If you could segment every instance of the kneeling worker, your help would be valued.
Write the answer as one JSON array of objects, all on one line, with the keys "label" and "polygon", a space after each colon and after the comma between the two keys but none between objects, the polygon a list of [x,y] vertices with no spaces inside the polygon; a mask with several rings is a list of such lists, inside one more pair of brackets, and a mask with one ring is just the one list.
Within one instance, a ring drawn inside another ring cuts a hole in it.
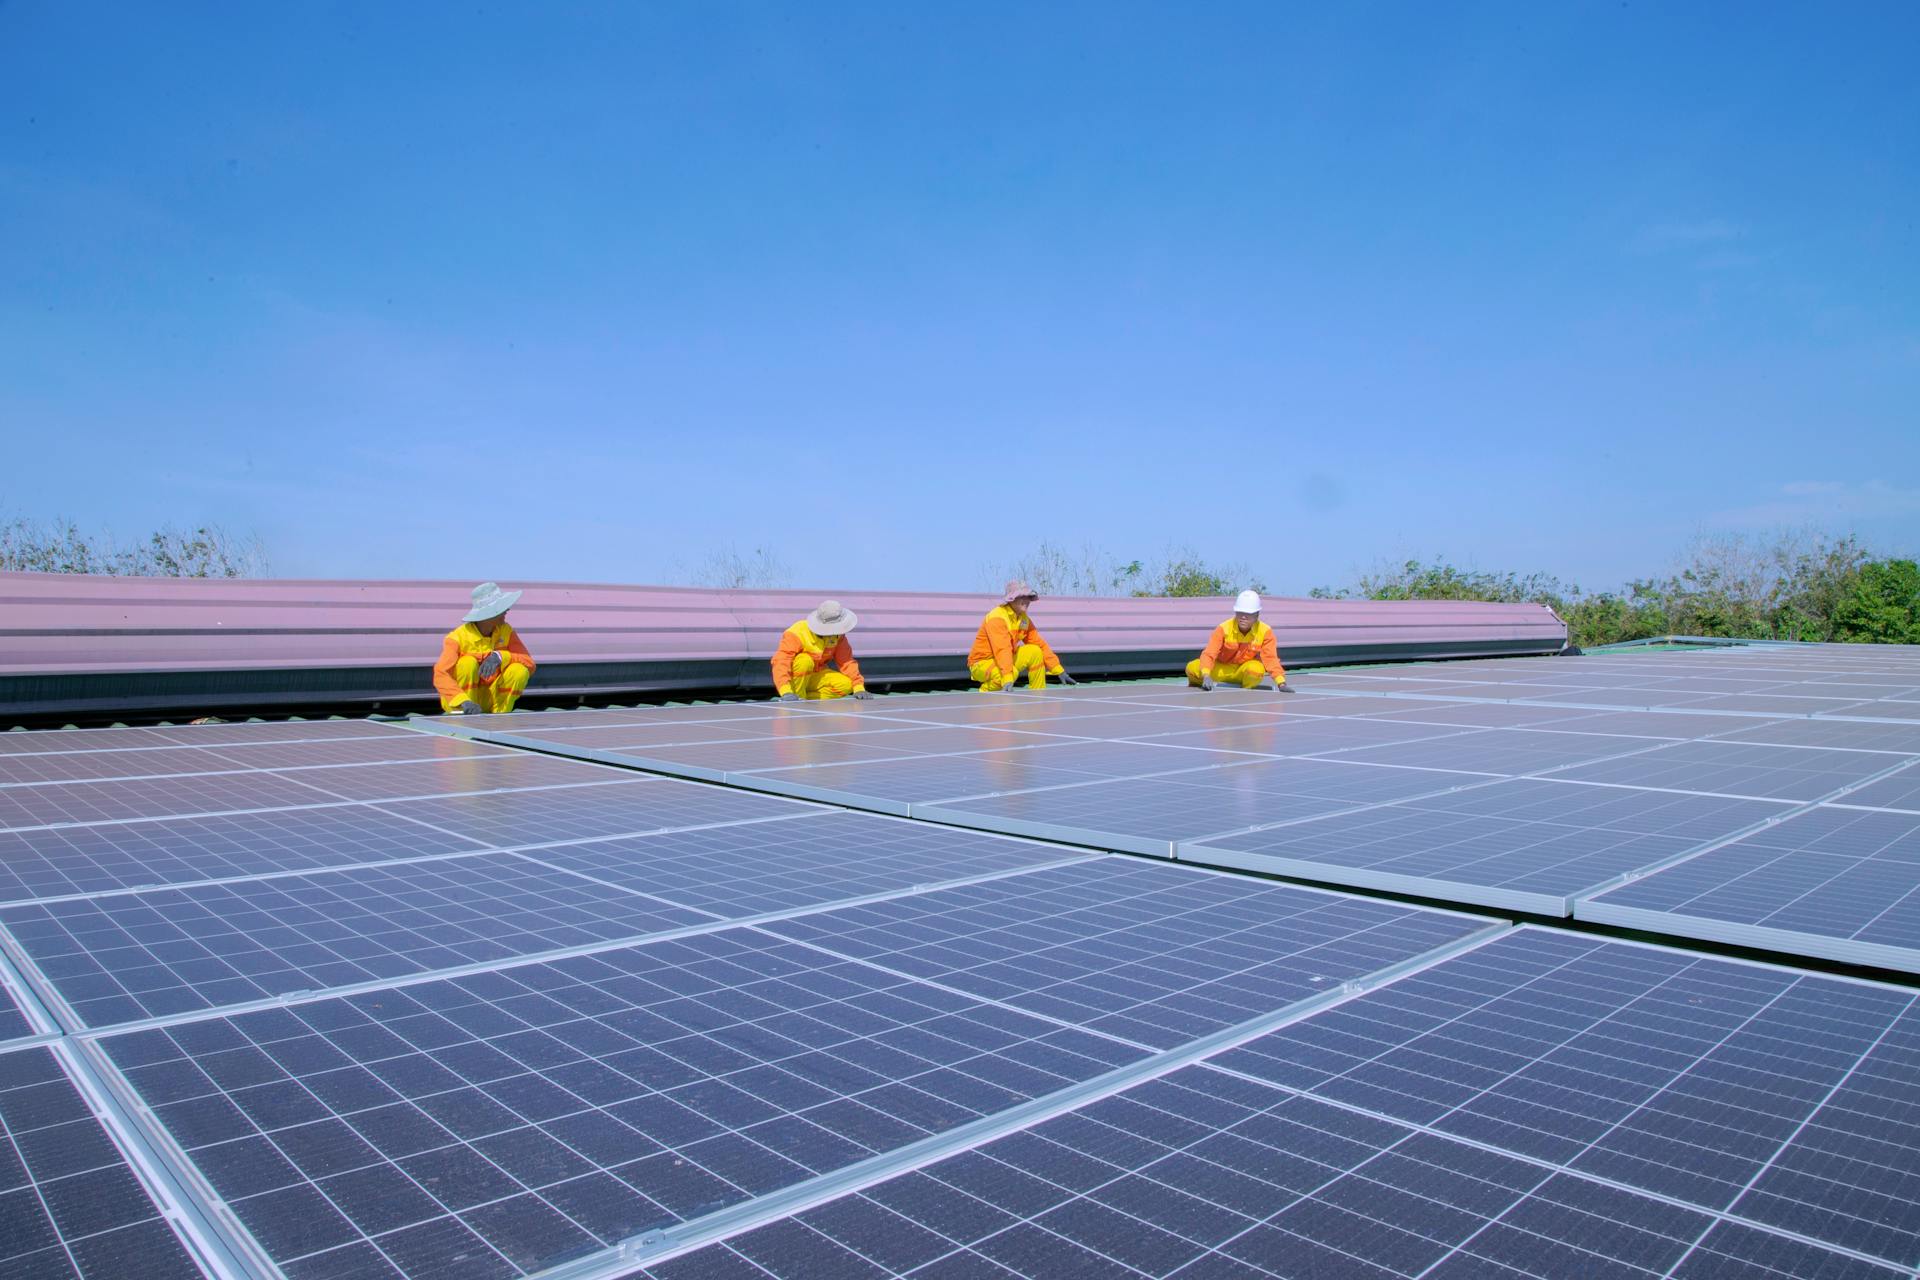
[{"label": "kneeling worker", "polygon": [[1076,683],[1028,617],[1028,608],[1040,597],[1025,581],[1016,580],[1007,582],[1001,603],[985,615],[968,657],[970,676],[984,693],[1016,689],[1023,673],[1033,691],[1043,688],[1048,675],[1068,686]]},{"label": "kneeling worker", "polygon": [[1241,592],[1235,602],[1233,617],[1217,626],[1200,657],[1187,665],[1189,684],[1208,691],[1218,682],[1238,684],[1241,688],[1270,688],[1283,693],[1293,693],[1277,653],[1277,644],[1273,629],[1260,620],[1261,600],[1257,593],[1250,590]]},{"label": "kneeling worker", "polygon": [[785,630],[770,664],[778,701],[833,699],[849,696],[862,701],[871,698],[846,635],[857,625],[857,615],[837,601],[828,600]]},{"label": "kneeling worker", "polygon": [[506,612],[520,599],[521,591],[505,591],[490,581],[472,589],[472,606],[461,624],[445,636],[440,660],[434,665],[433,680],[445,713],[471,714],[512,712],[536,665],[523,642],[506,620]]}]

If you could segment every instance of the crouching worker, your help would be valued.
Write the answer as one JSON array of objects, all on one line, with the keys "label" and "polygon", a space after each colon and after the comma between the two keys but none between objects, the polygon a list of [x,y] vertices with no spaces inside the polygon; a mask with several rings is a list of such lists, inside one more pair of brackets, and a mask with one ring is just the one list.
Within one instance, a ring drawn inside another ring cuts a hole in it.
[{"label": "crouching worker", "polygon": [[1061,662],[1032,623],[1027,611],[1039,595],[1023,580],[1007,582],[1001,603],[985,615],[968,657],[970,676],[984,693],[1017,689],[1023,675],[1029,689],[1042,690],[1049,675],[1065,685],[1078,683],[1065,672]]},{"label": "crouching worker", "polygon": [[785,630],[770,664],[778,701],[833,699],[849,696],[861,700],[870,698],[847,635],[857,623],[857,615],[837,601],[828,600]]},{"label": "crouching worker", "polygon": [[527,686],[536,664],[521,639],[506,620],[506,614],[523,593],[503,590],[491,581],[473,588],[472,606],[461,624],[445,636],[441,655],[432,673],[444,712],[461,714],[510,713]]},{"label": "crouching worker", "polygon": [[1283,693],[1292,693],[1277,652],[1277,644],[1273,629],[1260,620],[1261,602],[1257,592],[1242,591],[1235,601],[1234,616],[1218,625],[1201,655],[1186,667],[1189,685],[1211,691],[1217,683],[1236,684],[1243,688],[1270,688]]}]

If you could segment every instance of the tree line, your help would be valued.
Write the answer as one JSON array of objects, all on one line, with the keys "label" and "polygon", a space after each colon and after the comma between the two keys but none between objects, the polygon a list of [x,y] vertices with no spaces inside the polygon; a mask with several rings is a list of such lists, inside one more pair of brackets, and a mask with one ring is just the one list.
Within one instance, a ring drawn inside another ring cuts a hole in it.
[{"label": "tree line", "polygon": [[[1764,539],[1734,534],[1694,541],[1670,573],[1631,581],[1620,591],[1587,592],[1552,575],[1461,568],[1442,558],[1409,561],[1361,575],[1346,587],[1317,587],[1309,594],[1320,599],[1463,600],[1546,604],[1567,622],[1573,644],[1587,647],[1673,634],[1723,638],[1920,644],[1920,566],[1914,558],[1873,554],[1853,537],[1791,532]],[[125,546],[64,520],[39,522],[17,517],[0,520],[0,570],[225,579],[268,575],[268,558],[257,536],[232,534],[216,525],[162,529]],[[1211,562],[1191,547],[1172,547],[1154,559],[1123,559],[1098,548],[1043,541],[1029,554],[983,571],[981,586],[991,591],[1010,578],[1023,578],[1044,595],[1214,597],[1267,588],[1244,564]],[[789,586],[791,569],[770,549],[725,547],[681,571],[693,585],[764,589]]]},{"label": "tree line", "polygon": [[160,529],[135,542],[121,545],[106,535],[90,534],[68,520],[35,521],[20,516],[0,521],[0,570],[155,577],[210,578],[262,577],[269,573],[269,562],[258,536],[233,534],[217,525]]},{"label": "tree line", "polygon": [[1588,593],[1551,575],[1461,569],[1443,559],[1415,560],[1361,576],[1349,587],[1313,589],[1315,598],[1394,600],[1428,599],[1539,603],[1552,608],[1568,625],[1572,643],[1584,647],[1669,635],[1818,642],[1920,643],[1920,567],[1913,558],[1875,556],[1852,537],[1784,533],[1769,539],[1732,535],[1698,539],[1668,574],[1633,580],[1623,590]]}]

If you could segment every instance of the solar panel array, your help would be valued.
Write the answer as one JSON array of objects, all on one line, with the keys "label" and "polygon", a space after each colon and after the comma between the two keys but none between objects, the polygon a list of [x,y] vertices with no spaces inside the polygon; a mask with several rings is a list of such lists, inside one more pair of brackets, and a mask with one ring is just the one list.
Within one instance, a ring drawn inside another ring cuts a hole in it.
[{"label": "solar panel array", "polygon": [[963,827],[1502,910],[1592,921],[1920,973],[1920,901],[1913,900],[1920,790],[1920,654],[1908,646],[1788,646],[1438,663],[1307,673],[1293,696],[1148,683],[988,695],[913,695],[856,703],[616,709],[463,720],[453,727],[493,741]]},{"label": "solar panel array", "polygon": [[[1318,672],[1292,697],[1141,684],[1022,694],[536,713],[409,726],[341,721],[0,734],[0,1275],[283,1278],[874,1276],[1906,1275],[1920,1267],[1920,1051],[1908,988],[1507,922],[1486,910],[1632,914],[1639,928],[1912,967],[1917,666],[1904,650],[1779,649]],[[1347,887],[1413,889],[1441,905],[1351,893]],[[1233,874],[1232,865],[1283,870],[1316,886]]]}]

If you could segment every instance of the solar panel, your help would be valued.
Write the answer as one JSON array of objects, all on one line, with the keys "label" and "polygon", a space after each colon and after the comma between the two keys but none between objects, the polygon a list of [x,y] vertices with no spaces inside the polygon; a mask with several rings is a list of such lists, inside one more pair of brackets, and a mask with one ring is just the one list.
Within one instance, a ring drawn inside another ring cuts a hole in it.
[{"label": "solar panel", "polygon": [[1349,802],[1322,797],[1240,791],[1161,778],[1110,781],[912,806],[915,818],[1170,859],[1177,843],[1223,832],[1330,813],[1349,806]]},{"label": "solar panel", "polygon": [[17,1042],[44,1037],[59,1030],[42,1013],[37,1003],[27,991],[26,985],[4,958],[0,958],[0,1046],[10,1047]]},{"label": "solar panel", "polygon": [[857,765],[825,766],[757,773],[747,780],[755,789],[905,816],[913,803],[1006,791],[1016,791],[1092,780],[1100,775],[1041,767],[1035,752],[1025,750],[956,756],[929,756]]},{"label": "solar panel", "polygon": [[1656,1195],[1741,1223],[1906,1266],[1920,1264],[1920,1201],[1909,1181],[1893,1174],[1920,1146],[1908,1097],[1919,1022],[1908,990],[1538,929],[1523,929],[1221,1055],[1213,1065],[1444,1136],[1497,1148],[1595,1182]]},{"label": "solar panel", "polygon": [[368,739],[279,742],[240,747],[146,746],[129,749],[0,754],[0,787],[40,783],[166,777],[193,774],[229,774],[319,766],[348,766],[436,759],[451,760],[506,757],[504,748],[448,737],[415,733]]},{"label": "solar panel", "polygon": [[527,855],[599,881],[732,919],[789,911],[951,881],[1043,866],[1084,855],[1057,846],[860,814],[820,811],[787,821],[743,824],[568,846]]},{"label": "solar panel", "polygon": [[[1900,1102],[1914,1045],[1909,992],[1590,938],[1522,929],[1189,1066],[1184,1063],[1121,1092],[1023,1124],[935,1162],[850,1190],[632,1274],[658,1280],[712,1280],[732,1276],[907,1276],[1396,1277],[1907,1276],[1920,1254],[1920,1224],[1906,1167],[1914,1122]],[[1893,1106],[1901,1117],[1885,1137],[1846,1156]],[[688,1232],[661,1252],[702,1241]]]},{"label": "solar panel", "polygon": [[1838,807],[1819,807],[1578,903],[1575,914],[1582,919],[1913,972],[1920,969],[1920,815]]},{"label": "solar panel", "polygon": [[1815,748],[1793,748],[1755,744],[1705,741],[1673,744],[1631,756],[1587,764],[1559,772],[1562,779],[1718,794],[1801,801],[1814,801],[1886,771],[1900,763],[1881,753]]},{"label": "solar panel", "polygon": [[210,776],[191,776],[146,780],[120,780],[109,783],[51,783],[0,789],[0,830],[23,830],[72,824],[296,807],[336,802],[332,795],[274,773],[241,773]]},{"label": "solar panel", "polygon": [[1892,775],[1867,784],[1847,793],[1840,802],[1849,805],[1913,812],[1920,811],[1920,768],[1909,766]]},{"label": "solar panel", "polygon": [[1004,1005],[1161,1050],[1250,1020],[1488,929],[1490,921],[1227,876],[1197,875],[1166,864],[1105,859],[774,922],[767,931]]},{"label": "solar panel", "polygon": [[483,847],[477,842],[380,810],[355,805],[75,827],[0,834],[0,902],[122,891],[141,886],[189,882],[472,851]]},{"label": "solar panel", "polygon": [[76,1085],[59,1049],[29,1046],[0,1053],[0,1226],[0,1273],[35,1280],[126,1280],[195,1280],[208,1274],[197,1261],[207,1245],[196,1235],[190,1252],[182,1210],[153,1187],[124,1155],[116,1139]]},{"label": "solar panel", "polygon": [[709,922],[710,915],[616,889],[508,854],[500,853],[1,908],[0,919],[76,1026],[100,1027],[264,1000],[281,995],[373,983],[433,971],[636,937]]},{"label": "solar panel", "polygon": [[1920,756],[1920,727],[1894,723],[1813,719],[1799,719],[1768,723],[1724,735],[1727,741],[1754,742],[1781,745],[1828,747],[1883,751]]},{"label": "solar panel", "polygon": [[1368,763],[1443,767],[1513,776],[1619,756],[1660,746],[1658,739],[1537,729],[1491,729],[1462,733],[1436,741],[1367,748],[1341,753],[1342,760]]},{"label": "solar panel", "polygon": [[271,775],[299,782],[335,800],[376,801],[412,797],[567,786],[580,787],[630,780],[630,776],[614,769],[571,760],[517,753],[496,757],[459,760],[423,760],[374,765],[294,769]]},{"label": "solar panel", "polygon": [[143,728],[107,728],[103,729],[13,730],[0,733],[0,755],[62,753],[109,749],[124,749],[143,746],[164,747],[174,744],[156,730]]},{"label": "solar panel", "polygon": [[869,1158],[1108,1071],[1143,1051],[742,928],[676,941],[105,1037],[99,1044],[183,1175],[224,1199],[259,1249],[290,1275],[341,1275],[386,1267],[402,1276],[526,1274]]},{"label": "solar panel", "polygon": [[1767,802],[1687,795],[1645,794],[1541,780],[1514,779],[1374,808],[1183,844],[1176,853],[1181,860],[1555,916],[1572,915],[1572,898],[1634,872],[1790,812],[1790,807]]},{"label": "solar panel", "polygon": [[384,802],[376,810],[426,823],[444,831],[498,846],[533,846],[704,825],[795,816],[809,811],[806,806],[790,801],[666,779],[637,779],[608,784]]}]

